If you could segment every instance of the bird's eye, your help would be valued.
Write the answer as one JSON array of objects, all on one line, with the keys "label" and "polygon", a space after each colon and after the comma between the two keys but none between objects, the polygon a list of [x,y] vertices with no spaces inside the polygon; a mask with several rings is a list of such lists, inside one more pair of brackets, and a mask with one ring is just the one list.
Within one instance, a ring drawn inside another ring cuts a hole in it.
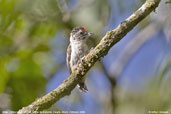
[{"label": "bird's eye", "polygon": [[82,30],[80,33],[80,34],[84,34]]}]

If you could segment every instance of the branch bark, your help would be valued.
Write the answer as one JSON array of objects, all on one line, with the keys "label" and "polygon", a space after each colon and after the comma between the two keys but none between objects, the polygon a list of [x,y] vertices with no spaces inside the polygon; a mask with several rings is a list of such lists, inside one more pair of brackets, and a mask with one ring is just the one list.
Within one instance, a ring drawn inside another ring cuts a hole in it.
[{"label": "branch bark", "polygon": [[87,55],[83,58],[82,62],[78,64],[78,66],[75,70],[67,79],[63,81],[61,85],[60,85],[54,90],[42,97],[38,99],[28,106],[27,107],[23,107],[22,109],[18,111],[18,114],[24,114],[35,113],[39,113],[39,111],[46,109],[50,107],[56,102],[60,99],[67,95],[70,95],[71,92],[79,82],[81,79],[95,63],[97,61],[102,57],[104,57],[108,52],[111,47],[118,42],[131,30],[142,20],[147,16],[153,11],[155,11],[155,9],[158,5],[160,1],[161,0],[147,0],[140,8],[124,21],[115,29],[106,33],[106,34],[102,39],[98,45]]}]

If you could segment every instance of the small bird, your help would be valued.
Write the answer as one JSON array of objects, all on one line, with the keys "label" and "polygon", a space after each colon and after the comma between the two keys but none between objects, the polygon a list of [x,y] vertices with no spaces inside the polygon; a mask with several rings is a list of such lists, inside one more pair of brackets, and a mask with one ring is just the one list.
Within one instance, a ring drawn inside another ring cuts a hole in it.
[{"label": "small bird", "polygon": [[[66,60],[68,68],[70,74],[74,71],[75,67],[77,64],[77,63],[81,61],[84,56],[88,53],[89,53],[89,49],[90,50],[87,43],[87,39],[91,36],[92,36],[92,33],[91,32],[87,32],[86,28],[83,26],[79,27],[77,27],[73,28],[73,29],[70,34],[70,43],[67,49],[67,55]],[[85,83],[85,77],[86,79],[85,75],[82,80],[81,80],[77,86],[80,91],[82,92],[86,92],[88,91],[87,87]]]}]

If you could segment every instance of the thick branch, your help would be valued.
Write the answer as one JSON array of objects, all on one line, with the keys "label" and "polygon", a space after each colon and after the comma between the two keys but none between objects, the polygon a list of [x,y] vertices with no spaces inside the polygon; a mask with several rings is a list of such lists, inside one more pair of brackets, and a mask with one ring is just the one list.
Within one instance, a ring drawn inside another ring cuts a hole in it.
[{"label": "thick branch", "polygon": [[75,69],[75,72],[74,72],[59,86],[57,88],[46,95],[38,99],[28,106],[21,109],[18,113],[26,113],[24,114],[30,113],[28,112],[34,113],[34,111],[40,111],[48,108],[60,99],[65,96],[70,94],[71,92],[79,82],[80,80],[88,71],[95,63],[97,61],[102,57],[104,57],[108,52],[111,47],[119,41],[131,30],[142,20],[147,16],[148,16],[150,12],[154,11],[155,9],[158,5],[160,1],[161,0],[147,0],[141,7],[128,18],[124,21],[115,29],[111,31],[107,32],[107,33],[100,42],[95,48],[95,49],[91,51],[88,55],[85,56],[81,63],[79,63],[77,69]]}]

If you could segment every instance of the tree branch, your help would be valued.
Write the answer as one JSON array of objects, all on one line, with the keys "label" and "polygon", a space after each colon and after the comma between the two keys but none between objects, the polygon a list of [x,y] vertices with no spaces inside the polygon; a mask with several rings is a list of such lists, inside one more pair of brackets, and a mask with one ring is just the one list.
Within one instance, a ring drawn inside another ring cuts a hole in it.
[{"label": "tree branch", "polygon": [[25,114],[32,113],[46,109],[50,107],[56,102],[63,97],[67,95],[70,95],[71,92],[79,82],[81,79],[95,63],[97,61],[102,57],[104,57],[108,52],[111,47],[119,41],[131,30],[142,20],[147,16],[153,11],[155,11],[155,9],[158,5],[160,1],[161,0],[147,0],[140,8],[124,21],[115,29],[111,31],[107,32],[107,33],[96,47],[87,55],[83,58],[82,62],[78,64],[75,70],[67,79],[63,81],[61,85],[60,85],[54,90],[42,97],[38,99],[28,106],[27,107],[23,107],[22,109],[18,111],[18,114]]}]

